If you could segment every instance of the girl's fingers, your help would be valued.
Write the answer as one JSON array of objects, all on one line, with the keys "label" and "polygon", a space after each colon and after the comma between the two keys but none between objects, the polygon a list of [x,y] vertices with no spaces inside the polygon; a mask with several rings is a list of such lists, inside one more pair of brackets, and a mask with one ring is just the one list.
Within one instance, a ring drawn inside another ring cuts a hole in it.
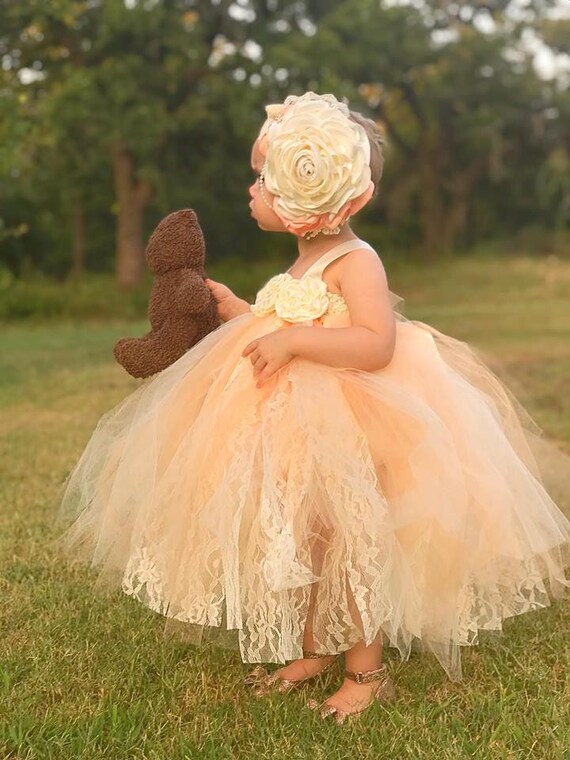
[{"label": "girl's fingers", "polygon": [[242,356],[246,356],[250,353],[255,349],[257,345],[257,341],[253,341],[246,346],[242,352]]},{"label": "girl's fingers", "polygon": [[264,357],[258,356],[254,362],[254,375],[260,372],[266,367],[268,362],[267,361],[262,358]]},{"label": "girl's fingers", "polygon": [[273,371],[269,369],[269,364],[267,364],[260,373],[257,377],[256,381],[256,385],[259,389],[269,378],[273,373]]}]

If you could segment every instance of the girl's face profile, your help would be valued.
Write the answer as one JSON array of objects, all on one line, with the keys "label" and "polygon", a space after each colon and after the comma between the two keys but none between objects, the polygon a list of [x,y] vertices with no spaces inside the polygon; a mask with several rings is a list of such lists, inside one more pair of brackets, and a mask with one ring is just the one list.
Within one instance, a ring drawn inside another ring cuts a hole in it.
[{"label": "girl's face profile", "polygon": [[[253,217],[261,229],[268,231],[287,231],[282,222],[272,209],[268,206],[262,196],[260,187],[259,176],[264,163],[264,158],[258,147],[257,140],[253,144],[251,155],[251,166],[255,174],[255,178],[249,189],[249,194],[251,198],[249,206]],[[269,202],[273,201],[274,196],[264,187],[264,193]]]}]

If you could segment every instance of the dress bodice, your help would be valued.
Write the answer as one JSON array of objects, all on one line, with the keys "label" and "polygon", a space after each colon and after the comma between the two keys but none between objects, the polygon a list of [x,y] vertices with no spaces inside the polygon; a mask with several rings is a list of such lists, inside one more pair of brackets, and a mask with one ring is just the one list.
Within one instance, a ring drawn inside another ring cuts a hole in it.
[{"label": "dress bodice", "polygon": [[[366,248],[370,250],[375,250],[367,242],[359,240],[350,240],[339,244],[326,252],[309,267],[298,280],[302,281],[306,278],[314,277],[324,282],[321,278],[326,267],[334,261],[347,253],[357,249]],[[326,314],[348,312],[348,308],[345,300],[342,295],[331,291],[327,289],[327,293],[329,304]],[[288,269],[286,273],[290,273]]]},{"label": "dress bodice", "polygon": [[323,254],[299,277],[294,277],[288,270],[272,277],[256,295],[255,303],[249,308],[260,317],[274,312],[280,318],[289,322],[308,322],[334,314],[348,314],[348,307],[342,295],[331,292],[322,278],[323,272],[328,265],[350,251],[362,248],[374,249],[366,242],[358,239],[346,241],[335,246]]}]

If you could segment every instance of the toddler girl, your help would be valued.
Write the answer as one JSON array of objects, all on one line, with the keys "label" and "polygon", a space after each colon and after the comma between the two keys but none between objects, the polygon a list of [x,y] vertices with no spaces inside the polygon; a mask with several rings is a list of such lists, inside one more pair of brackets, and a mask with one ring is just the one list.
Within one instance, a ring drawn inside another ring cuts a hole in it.
[{"label": "toddler girl", "polygon": [[307,702],[338,722],[362,713],[372,702],[393,700],[396,691],[382,659],[384,645],[394,646],[405,660],[413,647],[433,653],[452,680],[461,679],[460,647],[477,643],[479,630],[501,630],[503,619],[545,606],[570,585],[567,575],[570,523],[545,489],[535,458],[541,431],[511,393],[468,346],[419,321],[408,320],[395,308],[402,299],[389,290],[382,262],[370,245],[353,234],[348,221],[375,195],[382,171],[381,141],[375,125],[332,96],[309,92],[266,107],[267,117],[252,148],[251,214],[263,230],[295,234],[299,255],[288,271],[271,277],[250,306],[222,284],[207,279],[224,323],[102,417],[66,484],[59,517],[74,520],[61,539],[62,547],[87,559],[98,569],[97,587],[119,588],[165,617],[165,629],[198,644],[205,639],[238,647],[244,663],[289,663],[269,673],[259,664],[244,679],[255,695],[290,690],[330,670],[343,652],[345,678],[323,703]]}]

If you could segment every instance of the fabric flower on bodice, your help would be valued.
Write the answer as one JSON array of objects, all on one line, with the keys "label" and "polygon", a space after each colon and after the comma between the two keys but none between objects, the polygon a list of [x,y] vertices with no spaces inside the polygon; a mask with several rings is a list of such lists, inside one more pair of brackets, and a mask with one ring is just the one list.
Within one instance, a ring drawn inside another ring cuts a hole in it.
[{"label": "fabric flower on bodice", "polygon": [[257,294],[254,304],[250,306],[251,311],[257,316],[266,316],[274,312],[275,308],[275,303],[276,293],[286,279],[292,277],[286,273],[282,273],[271,278],[266,284]]},{"label": "fabric flower on bodice", "polygon": [[326,283],[321,279],[312,278],[298,279],[287,273],[282,273],[270,279],[267,283],[258,293],[254,304],[250,305],[250,310],[257,316],[266,316],[273,313],[282,320],[292,323],[309,323],[325,314],[329,306],[329,300]]}]

